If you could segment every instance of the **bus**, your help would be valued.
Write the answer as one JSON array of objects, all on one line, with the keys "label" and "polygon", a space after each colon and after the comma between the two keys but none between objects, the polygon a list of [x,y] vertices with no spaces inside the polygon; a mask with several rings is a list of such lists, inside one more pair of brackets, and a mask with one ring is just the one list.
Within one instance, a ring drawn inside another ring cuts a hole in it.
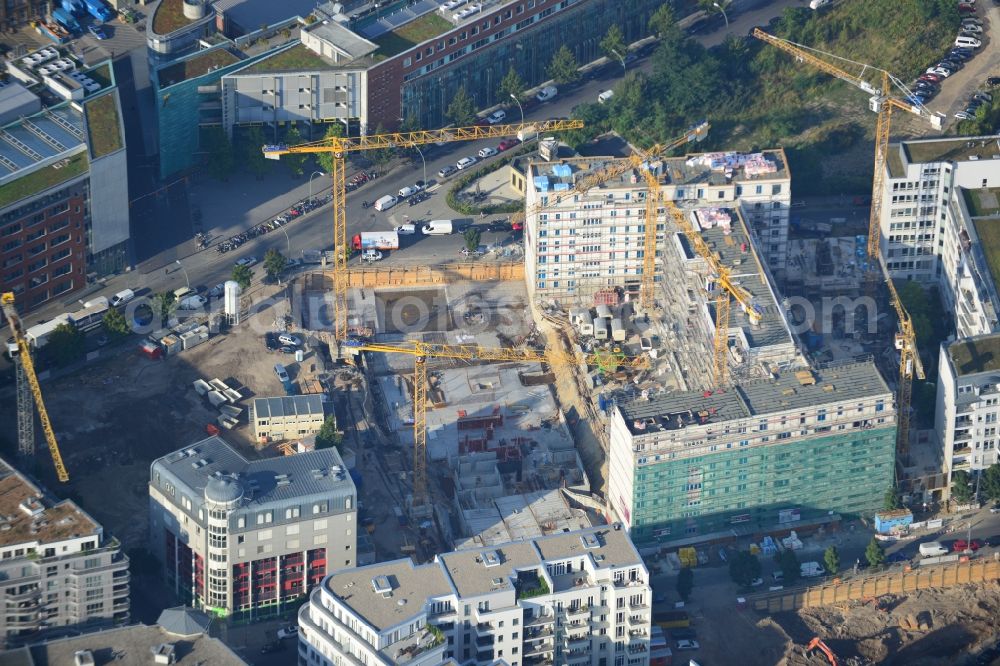
[{"label": "bus", "polygon": [[69,320],[74,327],[81,332],[87,332],[95,329],[102,325],[104,316],[109,311],[109,304],[106,298],[102,297],[86,303],[84,308],[78,311],[68,314]]}]

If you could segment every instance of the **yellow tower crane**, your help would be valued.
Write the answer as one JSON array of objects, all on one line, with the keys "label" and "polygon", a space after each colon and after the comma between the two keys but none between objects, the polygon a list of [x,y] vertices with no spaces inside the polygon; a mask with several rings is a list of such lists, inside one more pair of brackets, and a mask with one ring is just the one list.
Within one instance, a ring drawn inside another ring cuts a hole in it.
[{"label": "yellow tower crane", "polygon": [[[59,481],[66,482],[70,479],[62,459],[56,438],[43,399],[39,383],[35,372],[30,348],[25,336],[22,323],[15,307],[15,294],[7,292],[0,295],[0,305],[13,334],[17,357],[30,387],[39,416],[44,434],[54,465]],[[12,349],[11,354],[16,354]]]},{"label": "yellow tower crane", "polygon": [[516,136],[521,130],[530,129],[541,132],[575,129],[583,127],[582,120],[549,120],[535,123],[451,128],[446,129],[369,135],[357,137],[334,137],[292,146],[281,144],[263,145],[262,150],[267,159],[280,159],[281,155],[296,154],[333,153],[331,176],[333,181],[334,251],[333,281],[334,285],[334,335],[339,341],[347,337],[348,304],[347,299],[348,285],[347,266],[349,251],[346,228],[346,190],[345,181],[346,169],[345,160],[347,153],[412,147],[434,143],[460,141],[472,141],[482,139]]},{"label": "yellow tower crane", "polygon": [[[909,112],[928,121],[935,130],[942,130],[942,116],[931,111],[921,104],[898,99],[889,95],[891,84],[908,98],[913,94],[901,81],[886,70],[849,60],[774,36],[755,27],[752,35],[790,54],[798,60],[809,64],[870,94],[869,108],[877,114],[874,171],[867,251],[870,267],[868,283],[873,288],[879,280],[877,271],[881,270],[890,292],[890,298],[898,316],[900,328],[894,344],[901,354],[897,392],[897,452],[901,459],[907,454],[909,444],[910,410],[913,377],[924,379],[925,374],[918,351],[912,321],[899,297],[890,274],[883,264],[880,249],[882,205],[892,111],[896,109]],[[859,71],[855,75],[822,58],[833,59]],[[878,79],[880,88],[867,80],[869,73]]]},{"label": "yellow tower crane", "polygon": [[[584,195],[591,189],[628,171],[637,168],[641,169],[649,185],[650,191],[646,201],[646,219],[654,222],[645,224],[643,264],[640,293],[640,308],[645,311],[653,310],[655,295],[655,277],[656,271],[655,260],[657,248],[657,225],[660,194],[658,179],[644,165],[649,160],[691,142],[699,142],[705,139],[710,128],[708,120],[695,125],[683,135],[665,144],[657,144],[648,150],[637,153],[627,158],[613,160],[605,167],[579,180],[571,191],[557,194],[553,202],[546,205],[539,204],[534,207],[533,212],[538,212],[570,195],[577,194]],[[517,217],[525,217],[524,212]]]},{"label": "yellow tower crane", "polygon": [[414,356],[413,393],[414,437],[413,461],[414,473],[414,505],[423,505],[428,498],[426,463],[426,450],[427,358],[447,358],[473,361],[508,362],[534,362],[545,363],[552,367],[571,367],[582,362],[608,370],[623,367],[639,370],[649,366],[647,357],[629,357],[613,352],[599,352],[588,354],[575,354],[553,349],[537,350],[525,348],[491,348],[474,345],[454,345],[408,341],[401,344],[368,343],[350,348],[359,352],[399,353]]}]

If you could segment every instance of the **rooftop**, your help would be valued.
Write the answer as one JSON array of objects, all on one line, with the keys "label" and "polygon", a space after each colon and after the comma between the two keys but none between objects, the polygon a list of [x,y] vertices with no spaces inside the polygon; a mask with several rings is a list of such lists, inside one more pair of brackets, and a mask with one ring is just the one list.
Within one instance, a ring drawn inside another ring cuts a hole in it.
[{"label": "rooftop", "polygon": [[318,54],[300,43],[264,58],[245,68],[239,70],[237,74],[250,74],[289,71],[301,71],[324,70],[334,68],[335,64],[330,60]]},{"label": "rooftop", "polygon": [[25,477],[0,459],[0,528],[0,548],[27,543],[44,545],[69,539],[93,535],[99,539],[101,535],[101,528],[71,500],[65,500],[55,503],[43,496],[42,491]]},{"label": "rooftop", "polygon": [[377,45],[335,21],[323,20],[307,26],[304,30],[314,36],[326,42],[331,46],[344,54],[347,59],[352,60],[364,57],[375,51],[378,47]]},{"label": "rooftop", "polygon": [[257,418],[279,417],[321,414],[325,412],[321,395],[315,394],[313,395],[306,395],[258,398],[253,399],[253,409]]},{"label": "rooftop", "polygon": [[106,94],[89,101],[85,105],[88,129],[91,149],[94,157],[98,158],[116,151],[124,147],[121,132],[121,125],[115,95],[111,94]]},{"label": "rooftop", "polygon": [[[976,217],[970,204],[970,213],[974,216],[972,221],[982,254],[986,260],[994,285],[1000,285],[1000,218],[994,217]],[[994,194],[988,194],[984,197],[988,202],[991,197],[995,206],[996,199]],[[967,204],[969,200],[968,194],[966,198]],[[982,203],[983,198],[977,200]]]},{"label": "rooftop", "polygon": [[1000,334],[988,334],[954,342],[948,345],[947,350],[951,363],[957,376],[963,376],[986,372],[994,372],[1000,370]]},{"label": "rooftop", "polygon": [[726,422],[774,413],[812,408],[828,404],[880,396],[891,398],[891,392],[873,362],[867,361],[836,364],[810,370],[784,372],[775,379],[752,380],[717,392],[692,391],[661,394],[649,399],[637,399],[617,405],[633,435],[651,434],[665,430],[676,430],[691,425]]},{"label": "rooftop", "polygon": [[[430,563],[417,566],[408,558],[342,571],[328,576],[323,583],[327,590],[342,601],[378,632],[394,626],[422,613],[429,598],[451,594],[451,589],[438,563]],[[378,578],[390,588],[390,592],[376,592],[373,581]]]},{"label": "rooftop", "polygon": [[11,80],[5,83],[0,83],[0,114],[1,122],[8,122],[18,115],[22,115],[24,107],[33,106],[35,112],[41,108],[41,101],[39,96],[29,90],[18,81]]},{"label": "rooftop", "polygon": [[964,196],[966,204],[972,217],[976,217],[997,216],[1000,212],[1000,188],[982,188],[978,189],[963,189],[962,192]]},{"label": "rooftop", "polygon": [[516,570],[542,566],[543,562],[532,541],[517,542],[471,550],[455,551],[438,555],[438,559],[442,564],[460,597],[472,597],[507,588],[513,588],[510,579],[516,577]]},{"label": "rooftop", "polygon": [[[947,161],[956,162],[974,160],[996,159],[1000,158],[1000,139],[996,136],[982,136],[978,137],[965,137],[957,139],[934,139],[907,141],[902,144],[908,162],[914,163],[943,162]],[[890,154],[895,151],[890,150]]]},{"label": "rooftop", "polygon": [[390,57],[407,50],[423,42],[433,38],[455,27],[452,23],[437,13],[432,11],[394,29],[375,37],[371,40],[379,46],[379,56]]},{"label": "rooftop", "polygon": [[183,6],[184,0],[162,0],[153,17],[152,26],[153,32],[160,35],[166,35],[185,26],[190,24],[192,21],[184,16],[183,11]]},{"label": "rooftop", "polygon": [[193,636],[180,637],[157,625],[149,626],[140,624],[41,643],[30,647],[32,663],[41,666],[73,665],[76,652],[86,650],[92,652],[95,666],[147,666],[154,663],[153,659],[156,649],[165,654],[173,647],[174,661],[166,662],[180,666],[246,666],[246,662],[221,641],[204,634]]},{"label": "rooftop", "polygon": [[[80,152],[54,164],[34,171],[24,176],[0,185],[0,208],[7,206],[20,200],[51,188],[87,172],[89,165],[89,161],[85,152]],[[0,156],[4,155],[4,147],[0,144]]]},{"label": "rooftop", "polygon": [[[339,454],[332,448],[252,461],[246,460],[240,453],[219,437],[213,436],[156,460],[152,464],[154,475],[163,474],[173,478],[175,485],[186,488],[200,502],[209,483],[227,478],[236,481],[249,504],[258,506],[309,497],[338,498],[355,496],[355,488]],[[212,488],[218,488],[220,484],[214,483]]]},{"label": "rooftop", "polygon": [[[535,543],[545,560],[553,560],[589,554],[594,557],[596,569],[642,564],[642,560],[637,551],[624,530],[606,526],[602,527],[575,532],[561,533],[542,538],[536,539]],[[593,535],[594,538],[583,539],[583,535]]]},{"label": "rooftop", "polygon": [[157,76],[160,88],[162,89],[178,83],[205,75],[209,72],[238,62],[240,58],[223,46],[210,49],[173,63],[157,70]]},{"label": "rooftop", "polygon": [[271,0],[216,0],[213,6],[213,11],[224,14],[227,20],[235,24],[245,32],[256,31],[261,25],[272,25],[294,16],[305,17],[311,13],[317,4],[315,0],[282,0],[278,2]]}]

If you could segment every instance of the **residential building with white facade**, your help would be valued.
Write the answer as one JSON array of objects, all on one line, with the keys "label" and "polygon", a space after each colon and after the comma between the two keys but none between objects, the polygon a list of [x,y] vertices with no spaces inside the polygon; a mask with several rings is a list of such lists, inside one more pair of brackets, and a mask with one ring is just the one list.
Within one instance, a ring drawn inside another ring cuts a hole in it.
[{"label": "residential building with white facade", "polygon": [[326,417],[326,413],[321,394],[257,398],[252,401],[249,419],[253,426],[256,439],[260,442],[278,441],[304,437],[317,434],[322,427]]},{"label": "residential building with white facade", "polygon": [[[595,291],[614,286],[638,295],[644,254],[646,181],[636,169],[591,188],[585,195],[558,196],[574,188],[578,180],[606,167],[613,158],[581,157],[531,164],[526,190],[525,265],[529,293],[543,299],[569,303],[584,303]],[[738,211],[753,234],[760,257],[779,278],[783,275],[787,258],[791,176],[783,150],[778,149],[755,154],[705,153],[657,160],[650,165],[660,183],[662,195],[684,209],[719,207]],[[658,220],[658,242],[663,246],[665,224]]]},{"label": "residential building with white facade", "polygon": [[882,204],[880,248],[883,262],[895,281],[914,280],[926,286],[939,286],[947,311],[954,313],[956,331],[959,338],[991,332],[997,328],[997,310],[1000,305],[988,258],[996,245],[990,232],[979,228],[997,214],[996,193],[1000,187],[1000,135],[907,141],[890,145]]},{"label": "residential building with white facade", "polygon": [[328,575],[299,612],[299,663],[323,666],[338,664],[375,664],[436,665],[451,660],[464,664],[506,663],[512,666],[531,666],[541,664],[615,666],[649,665],[651,591],[648,572],[625,530],[616,524],[476,549],[439,554],[433,562],[418,566],[406,558]]},{"label": "residential building with white facade", "polygon": [[295,605],[330,572],[356,565],[357,491],[340,456],[333,448],[249,462],[220,437],[211,437],[152,462],[149,487],[151,551],[164,564],[166,585],[185,604],[220,615],[232,615],[248,619],[279,613]]},{"label": "residential building with white facade", "polygon": [[832,514],[867,515],[882,508],[884,496],[894,479],[896,418],[893,395],[872,361],[833,364],[808,370],[788,371],[771,378],[746,381],[722,390],[675,392],[618,402],[610,411],[609,504],[637,544],[731,536],[735,530],[751,529],[755,532],[825,523]]},{"label": "residential building with white facade", "polygon": [[105,536],[103,528],[71,500],[56,501],[26,477],[0,459],[0,591],[3,595],[3,607],[0,613],[0,648],[41,639],[46,631],[74,627],[80,629],[128,622],[130,613],[130,588],[129,561],[117,540]]},{"label": "residential building with white facade", "polygon": [[993,333],[959,340],[943,344],[939,358],[939,372],[935,419],[935,430],[943,451],[943,465],[946,476],[946,488],[951,489],[953,473],[957,470],[965,470],[975,477],[983,470],[1000,461],[998,450],[998,415],[1000,411],[1000,334]]}]

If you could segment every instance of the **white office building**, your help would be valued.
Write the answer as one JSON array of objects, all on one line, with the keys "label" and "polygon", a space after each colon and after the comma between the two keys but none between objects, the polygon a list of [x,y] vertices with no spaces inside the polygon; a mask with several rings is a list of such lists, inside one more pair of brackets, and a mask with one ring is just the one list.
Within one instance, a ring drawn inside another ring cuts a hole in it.
[{"label": "white office building", "polygon": [[546,536],[513,543],[438,555],[433,562],[421,565],[402,559],[331,574],[312,594],[299,613],[300,663],[317,665],[364,664],[437,665],[451,660],[464,664],[506,664],[516,666],[544,664],[608,666],[649,665],[651,591],[648,572],[625,531],[616,525]]}]

